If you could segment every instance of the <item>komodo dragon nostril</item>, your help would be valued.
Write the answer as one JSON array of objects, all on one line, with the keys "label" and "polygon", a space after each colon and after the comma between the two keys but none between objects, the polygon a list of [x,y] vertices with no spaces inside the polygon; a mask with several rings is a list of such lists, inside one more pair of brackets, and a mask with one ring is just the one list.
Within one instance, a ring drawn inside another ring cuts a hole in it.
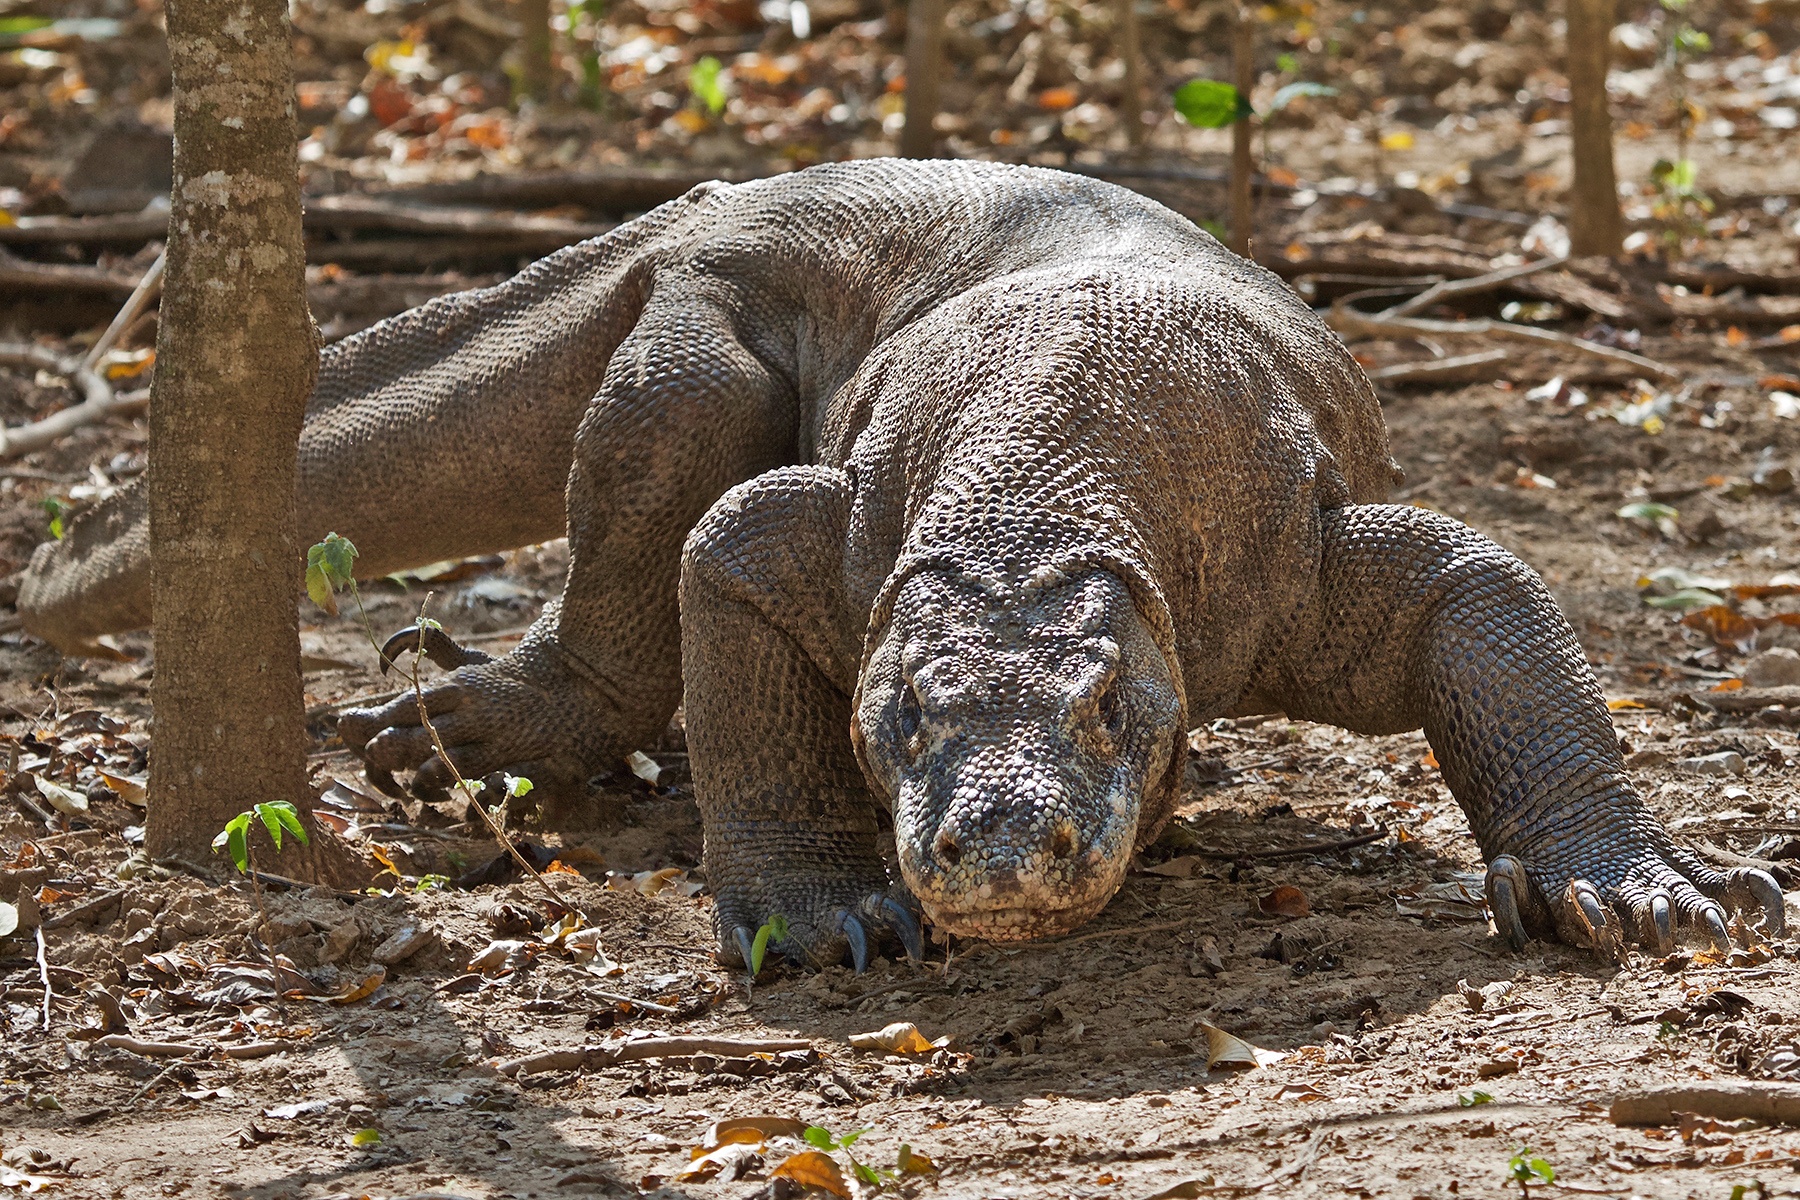
[{"label": "komodo dragon nostril", "polygon": [[1066,821],[1058,824],[1052,836],[1050,847],[1052,855],[1057,859],[1062,860],[1073,858],[1079,849],[1079,838],[1072,824]]},{"label": "komodo dragon nostril", "polygon": [[954,867],[960,864],[962,857],[962,852],[961,848],[953,836],[947,832],[941,832],[934,841],[933,848],[935,854],[944,865]]}]

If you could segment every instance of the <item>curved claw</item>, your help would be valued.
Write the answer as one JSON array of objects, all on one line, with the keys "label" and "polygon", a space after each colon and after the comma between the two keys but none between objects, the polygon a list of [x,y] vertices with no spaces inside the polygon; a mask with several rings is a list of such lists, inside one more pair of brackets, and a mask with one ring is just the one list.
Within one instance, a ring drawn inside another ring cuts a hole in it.
[{"label": "curved claw", "polygon": [[1674,938],[1671,900],[1666,892],[1659,892],[1652,896],[1650,903],[1650,911],[1657,953],[1665,955],[1671,952],[1674,946]]},{"label": "curved claw", "polygon": [[1709,903],[1700,911],[1700,921],[1717,950],[1730,951],[1731,943],[1722,909],[1715,903]]},{"label": "curved claw", "polygon": [[741,955],[744,967],[747,972],[751,971],[754,958],[753,949],[754,939],[753,932],[746,926],[737,926],[734,931],[734,939]]},{"label": "curved claw", "polygon": [[1514,951],[1522,951],[1528,940],[1520,909],[1520,892],[1523,882],[1522,864],[1513,856],[1505,855],[1496,859],[1488,870],[1485,889],[1492,911],[1496,929]]},{"label": "curved claw", "polygon": [[1567,897],[1575,909],[1573,915],[1588,938],[1590,946],[1601,961],[1612,965],[1623,959],[1623,938],[1619,922],[1612,917],[1594,885],[1583,880],[1573,880],[1569,885]]},{"label": "curved claw", "polygon": [[892,897],[883,896],[880,903],[880,910],[901,941],[910,962],[919,963],[924,959],[924,943],[922,927],[916,915],[904,904]]},{"label": "curved claw", "polygon": [[1787,926],[1784,894],[1780,885],[1772,875],[1763,870],[1749,869],[1741,872],[1734,880],[1762,912],[1765,932],[1768,936],[1777,937],[1785,935]]},{"label": "curved claw", "polygon": [[439,627],[429,623],[425,627],[415,624],[398,630],[382,645],[380,653],[380,670],[383,675],[395,664],[397,655],[403,652],[421,652],[436,665],[445,670],[492,661],[492,657],[484,652],[460,645]]},{"label": "curved claw", "polygon": [[851,954],[854,973],[860,975],[867,970],[869,959],[869,949],[867,936],[861,923],[855,916],[845,913],[840,919],[840,928],[848,942]]}]

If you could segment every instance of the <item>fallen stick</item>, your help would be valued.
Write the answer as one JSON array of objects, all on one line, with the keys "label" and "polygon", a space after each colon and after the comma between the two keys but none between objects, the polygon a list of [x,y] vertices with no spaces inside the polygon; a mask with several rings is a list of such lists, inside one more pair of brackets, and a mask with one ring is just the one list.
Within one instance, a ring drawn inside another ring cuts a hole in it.
[{"label": "fallen stick", "polygon": [[661,1057],[688,1057],[700,1054],[740,1057],[756,1054],[811,1049],[811,1042],[804,1039],[736,1039],[699,1036],[673,1036],[643,1039],[610,1045],[597,1045],[552,1051],[500,1062],[495,1069],[507,1076],[602,1066]]},{"label": "fallen stick", "polygon": [[42,1027],[47,1033],[51,1024],[53,992],[47,960],[43,927],[40,923],[35,930],[36,950],[36,958],[44,991],[42,1010]]},{"label": "fallen stick", "polygon": [[11,295],[28,299],[40,299],[48,292],[102,293],[122,297],[129,295],[138,281],[131,276],[97,267],[74,264],[48,264],[25,261],[0,251],[0,295]]},{"label": "fallen stick", "polygon": [[1379,314],[1385,319],[1408,317],[1424,311],[1451,297],[1466,296],[1491,292],[1509,283],[1546,270],[1557,269],[1568,262],[1567,256],[1560,256],[1506,268],[1471,278],[1444,281],[1433,286],[1424,292]]},{"label": "fallen stick", "polygon": [[1756,688],[1748,687],[1725,692],[1706,691],[1689,693],[1687,697],[1698,705],[1725,713],[1749,713],[1773,706],[1800,707],[1800,685]]},{"label": "fallen stick", "polygon": [[138,213],[77,217],[55,216],[20,217],[13,223],[0,227],[0,244],[20,245],[99,244],[140,244],[167,236],[169,213],[152,210]]},{"label": "fallen stick", "polygon": [[1388,832],[1386,825],[1378,825],[1372,830],[1328,842],[1311,845],[1262,850],[1228,851],[1200,848],[1188,852],[1197,856],[1229,861],[1244,859],[1270,861],[1332,853],[1355,848],[1384,839]]},{"label": "fallen stick", "polygon": [[1616,1097],[1608,1112],[1614,1125],[1668,1125],[1677,1123],[1680,1113],[1691,1113],[1719,1120],[1736,1120],[1750,1118],[1775,1124],[1800,1125],[1800,1087],[1791,1086],[1746,1084],[1676,1085]]},{"label": "fallen stick", "polygon": [[159,254],[107,328],[82,359],[79,368],[88,371],[95,371],[104,357],[135,322],[161,290],[167,255],[166,250]]},{"label": "fallen stick", "polygon": [[63,928],[81,921],[111,904],[118,902],[127,889],[115,889],[101,894],[67,911],[59,913],[43,922],[43,928],[53,930]]},{"label": "fallen stick", "polygon": [[1421,382],[1436,383],[1476,381],[1493,378],[1499,373],[1495,368],[1512,357],[1511,351],[1496,349],[1472,354],[1397,364],[1368,372],[1369,378],[1376,383],[1398,384]]},{"label": "fallen stick", "polygon": [[348,195],[315,198],[307,203],[303,221],[307,233],[377,231],[444,235],[530,239],[568,244],[596,236],[612,228],[611,223],[595,223],[478,208],[442,208],[396,202],[368,196]]},{"label": "fallen stick", "polygon": [[1667,380],[1680,380],[1684,375],[1678,369],[1634,353],[1606,346],[1568,334],[1484,318],[1465,321],[1445,321],[1408,317],[1391,317],[1359,313],[1340,303],[1326,313],[1326,323],[1345,337],[1402,337],[1435,336],[1498,337],[1560,347],[1628,366],[1637,371]]},{"label": "fallen stick", "polygon": [[118,1049],[149,1057],[172,1057],[203,1056],[212,1053],[208,1047],[194,1044],[150,1041],[123,1034],[108,1034],[96,1040],[97,1045]]}]

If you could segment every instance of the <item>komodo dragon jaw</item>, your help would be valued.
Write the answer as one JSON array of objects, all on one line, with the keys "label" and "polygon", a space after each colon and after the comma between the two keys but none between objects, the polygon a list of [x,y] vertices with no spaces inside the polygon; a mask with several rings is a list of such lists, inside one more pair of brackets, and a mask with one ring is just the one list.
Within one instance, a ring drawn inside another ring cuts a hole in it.
[{"label": "komodo dragon jaw", "polygon": [[1103,908],[1121,884],[1140,832],[1162,823],[1164,786],[1183,741],[1181,696],[1160,648],[1122,581],[1102,571],[1044,588],[1010,589],[934,571],[915,575],[900,587],[888,626],[878,633],[862,678],[858,722],[866,772],[891,802],[900,872],[928,920],[946,933],[1009,942],[1060,934],[1079,926]]}]

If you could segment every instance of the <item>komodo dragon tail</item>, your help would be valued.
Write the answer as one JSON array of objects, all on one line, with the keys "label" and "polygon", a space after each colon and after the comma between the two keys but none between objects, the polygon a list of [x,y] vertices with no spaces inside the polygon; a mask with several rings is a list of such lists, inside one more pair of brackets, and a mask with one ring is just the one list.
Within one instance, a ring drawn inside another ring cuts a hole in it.
[{"label": "komodo dragon tail", "polygon": [[[705,186],[599,238],[561,250],[495,287],[443,296],[326,348],[300,438],[297,502],[300,537],[309,545],[335,529],[358,545],[360,574],[371,577],[440,560],[507,549],[560,536],[565,528],[564,494],[577,423],[601,384],[609,357],[636,320],[647,293],[649,251],[660,235],[717,184]],[[144,627],[151,622],[151,570],[145,481],[140,479],[75,517],[64,539],[39,546],[20,582],[17,604],[24,628],[70,654],[90,649],[97,635]],[[293,564],[298,595],[303,564]]]}]

